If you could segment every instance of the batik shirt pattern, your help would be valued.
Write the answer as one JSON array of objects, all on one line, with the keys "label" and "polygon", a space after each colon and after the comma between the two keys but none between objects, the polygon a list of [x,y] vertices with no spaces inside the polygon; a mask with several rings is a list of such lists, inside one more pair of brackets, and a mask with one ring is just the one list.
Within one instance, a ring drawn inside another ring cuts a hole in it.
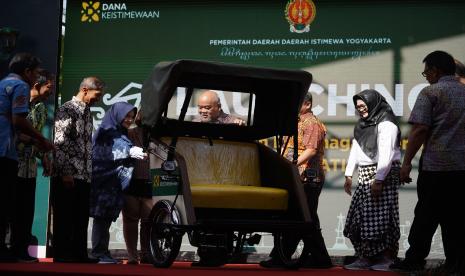
[{"label": "batik shirt pattern", "polygon": [[421,124],[429,126],[430,130],[422,152],[423,162],[423,170],[428,171],[444,171],[465,170],[465,85],[461,83],[453,76],[444,76],[436,83],[426,87],[421,91],[416,101],[408,122],[412,124]]},{"label": "batik shirt pattern", "polygon": [[[322,174],[324,173],[323,159],[324,157],[324,140],[326,133],[326,128],[322,122],[315,116],[311,113],[306,113],[300,116],[298,124],[298,153],[299,157],[307,148],[313,148],[317,150],[317,154],[306,163],[298,167],[301,174],[306,168],[311,168],[318,169],[319,173]],[[289,142],[286,157],[287,155],[288,160],[292,160],[293,150],[294,146],[292,137]]]},{"label": "batik shirt pattern", "polygon": [[[18,176],[24,178],[35,178],[37,174],[37,162],[36,158],[41,158],[42,154],[35,146],[23,143],[18,143],[17,147],[18,159]],[[37,131],[41,132],[46,123],[47,115],[47,110],[45,105],[42,101],[32,105],[31,109],[27,117],[28,120]]]},{"label": "batik shirt pattern", "polygon": [[60,107],[57,112],[55,122],[55,137],[54,142],[56,149],[54,161],[54,172],[55,176],[69,176],[89,182],[91,181],[92,165],[92,143],[91,139],[93,127],[89,106],[75,97],[72,100],[67,102]]}]

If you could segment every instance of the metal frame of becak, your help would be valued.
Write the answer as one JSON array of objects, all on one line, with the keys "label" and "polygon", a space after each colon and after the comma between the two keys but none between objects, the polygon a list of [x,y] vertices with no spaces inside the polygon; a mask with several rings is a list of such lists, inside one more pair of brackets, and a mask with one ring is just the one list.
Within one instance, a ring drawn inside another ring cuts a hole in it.
[{"label": "metal frame of becak", "polygon": [[[150,236],[152,253],[155,267],[169,267],[176,258],[179,252],[183,235],[187,234],[192,245],[197,247],[201,265],[218,266],[238,258],[242,253],[244,246],[257,244],[261,238],[257,233],[264,232],[273,233],[276,252],[287,267],[294,268],[300,266],[303,259],[308,253],[308,242],[318,230],[312,222],[298,171],[295,165],[298,150],[294,149],[294,162],[290,162],[281,155],[290,137],[296,141],[298,111],[312,80],[311,73],[299,70],[282,70],[194,60],[180,60],[172,62],[163,62],[156,65],[151,74],[142,87],[142,98],[143,126],[145,130],[145,146],[151,154],[151,179],[153,186],[153,198],[155,203],[150,218],[152,223]],[[179,142],[197,138],[214,147],[218,143],[224,144],[241,142],[256,147],[259,161],[259,174],[262,183],[272,183],[275,188],[284,189],[288,194],[287,208],[283,210],[263,210],[215,208],[201,208],[194,206],[188,167],[185,156],[179,152]],[[213,124],[184,121],[194,88],[241,92],[249,94],[249,112],[246,126]],[[186,95],[179,117],[175,119],[168,118],[168,104],[179,87],[186,87]],[[275,150],[265,146],[257,141],[274,136],[277,142]],[[300,245],[295,252],[288,252],[286,244],[293,237]]]}]

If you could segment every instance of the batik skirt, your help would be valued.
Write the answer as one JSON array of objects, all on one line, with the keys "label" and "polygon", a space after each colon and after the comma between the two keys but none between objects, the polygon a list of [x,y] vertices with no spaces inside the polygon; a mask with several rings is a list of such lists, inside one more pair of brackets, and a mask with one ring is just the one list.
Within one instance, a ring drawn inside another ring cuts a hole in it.
[{"label": "batik skirt", "polygon": [[358,184],[353,196],[347,216],[343,235],[350,239],[354,247],[356,255],[360,257],[373,257],[386,250],[390,251],[396,256],[399,246],[398,241],[400,237],[399,217],[398,191],[400,184],[400,164],[397,162],[392,165],[391,169],[384,182],[381,196],[375,202],[371,194],[371,185],[375,178],[377,166],[376,164],[364,166],[359,166]]}]

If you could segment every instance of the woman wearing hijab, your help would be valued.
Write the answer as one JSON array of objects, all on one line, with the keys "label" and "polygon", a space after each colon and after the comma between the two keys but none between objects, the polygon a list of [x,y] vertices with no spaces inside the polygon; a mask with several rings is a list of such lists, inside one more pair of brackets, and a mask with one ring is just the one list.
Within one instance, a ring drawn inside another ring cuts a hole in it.
[{"label": "woman wearing hijab", "polygon": [[397,255],[398,249],[398,241],[400,237],[398,201],[398,189],[400,185],[400,131],[397,120],[385,98],[375,90],[364,90],[352,98],[360,117],[354,129],[354,137],[345,173],[345,182],[344,187],[347,194],[351,195],[352,177],[354,170],[358,165],[358,184],[351,201],[345,225],[344,235],[350,239],[355,249],[356,261],[343,267],[352,270],[359,270],[368,269],[385,271],[389,270],[389,266]]},{"label": "woman wearing hijab", "polygon": [[137,110],[134,106],[124,102],[119,102],[112,105],[105,115],[100,126],[97,130],[93,137],[92,168],[92,180],[90,200],[90,216],[93,217],[92,242],[92,254],[94,258],[98,258],[100,263],[118,263],[112,257],[108,249],[109,243],[109,230],[111,223],[117,219],[124,203],[124,199],[123,190],[129,185],[134,167],[134,159],[143,159],[147,157],[140,147],[134,147],[127,135],[128,128],[132,125]]}]

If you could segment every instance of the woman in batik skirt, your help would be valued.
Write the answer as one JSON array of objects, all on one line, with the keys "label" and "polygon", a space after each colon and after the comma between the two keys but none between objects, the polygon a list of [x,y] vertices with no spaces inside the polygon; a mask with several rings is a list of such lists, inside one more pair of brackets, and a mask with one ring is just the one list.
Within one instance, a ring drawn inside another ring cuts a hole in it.
[{"label": "woman in batik skirt", "polygon": [[400,233],[399,224],[398,191],[400,184],[400,131],[395,115],[383,96],[375,90],[364,90],[353,97],[353,102],[360,117],[354,129],[354,137],[345,173],[345,192],[352,196],[352,176],[356,167],[358,167],[358,184],[353,195],[347,216],[344,231],[344,235],[351,240],[355,250],[356,261],[343,267],[352,270],[362,270],[367,269],[385,271],[389,270],[389,266],[397,256]]}]

